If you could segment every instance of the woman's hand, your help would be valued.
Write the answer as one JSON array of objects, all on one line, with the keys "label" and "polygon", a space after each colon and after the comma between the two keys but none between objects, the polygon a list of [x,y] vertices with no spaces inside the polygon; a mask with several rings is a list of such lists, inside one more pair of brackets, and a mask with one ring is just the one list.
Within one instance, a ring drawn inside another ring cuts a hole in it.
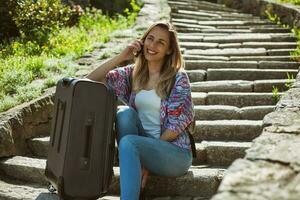
[{"label": "woman's hand", "polygon": [[142,50],[143,44],[142,40],[135,40],[127,46],[120,54],[119,56],[124,60],[124,61],[133,59],[135,55],[136,56],[140,50],[141,52]]},{"label": "woman's hand", "polygon": [[142,175],[141,188],[144,189],[146,185],[147,179],[149,175],[149,172],[146,168],[142,167]]}]

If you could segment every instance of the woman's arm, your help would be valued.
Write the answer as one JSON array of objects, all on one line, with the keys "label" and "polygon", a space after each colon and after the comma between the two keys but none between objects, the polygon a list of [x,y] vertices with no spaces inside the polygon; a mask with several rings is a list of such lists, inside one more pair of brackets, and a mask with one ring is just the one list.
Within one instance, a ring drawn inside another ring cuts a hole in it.
[{"label": "woman's arm", "polygon": [[105,82],[105,77],[108,72],[113,69],[121,63],[125,61],[133,59],[134,53],[140,51],[142,47],[142,41],[138,40],[136,40],[131,43],[118,55],[110,59],[102,64],[85,77],[86,78],[96,81],[103,82]]},{"label": "woman's arm", "polygon": [[108,72],[113,69],[120,64],[123,60],[121,56],[121,54],[118,55],[110,59],[102,64],[94,70],[89,74],[85,77],[92,80],[101,82],[105,82],[105,77]]}]

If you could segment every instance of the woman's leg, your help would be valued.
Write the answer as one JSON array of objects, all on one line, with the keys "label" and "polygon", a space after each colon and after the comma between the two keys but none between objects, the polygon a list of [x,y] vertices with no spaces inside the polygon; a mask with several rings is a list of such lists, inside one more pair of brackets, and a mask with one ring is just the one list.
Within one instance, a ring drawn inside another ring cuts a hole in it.
[{"label": "woman's leg", "polygon": [[146,137],[142,137],[134,135],[126,135],[121,139],[119,147],[120,155],[119,154],[120,160],[121,186],[121,200],[137,200],[139,195],[141,184],[141,164],[152,173],[162,176],[174,177],[182,175],[188,170],[192,162],[192,156],[190,151],[183,149],[172,144],[168,142],[157,139],[150,138]]},{"label": "woman's leg", "polygon": [[117,121],[118,139],[117,138],[119,144],[120,139],[126,135],[139,135],[144,136],[144,130],[142,126],[141,122],[136,111],[132,108],[128,106],[123,106],[118,110],[117,115]]},{"label": "woman's leg", "polygon": [[[140,161],[136,160],[136,156],[131,156],[131,154],[135,154],[135,150],[131,148],[126,144],[122,144],[122,149],[120,142],[122,138],[128,135],[134,135],[136,136],[141,135],[140,136],[144,135],[144,130],[142,126],[141,122],[136,111],[132,108],[127,106],[123,106],[117,113],[117,121],[118,137],[119,151],[119,155],[122,154],[123,160],[119,159],[120,170],[120,174],[121,198],[124,199],[133,200],[138,199],[139,191],[139,181],[135,181],[139,179],[141,170]],[[133,175],[133,177],[130,176]]]}]

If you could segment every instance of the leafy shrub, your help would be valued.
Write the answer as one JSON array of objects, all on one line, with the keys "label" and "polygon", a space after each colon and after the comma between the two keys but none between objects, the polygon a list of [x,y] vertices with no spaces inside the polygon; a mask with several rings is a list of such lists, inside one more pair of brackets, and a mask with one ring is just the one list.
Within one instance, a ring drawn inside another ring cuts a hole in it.
[{"label": "leafy shrub", "polygon": [[79,13],[77,8],[72,9],[68,6],[62,4],[60,0],[38,0],[34,1],[30,0],[9,0],[9,6],[11,9],[11,14],[14,21],[22,37],[27,40],[31,40],[35,41],[39,44],[43,44],[47,42],[50,34],[58,31],[62,26],[69,25],[70,23],[74,23],[74,19]]},{"label": "leafy shrub", "polygon": [[278,0],[285,3],[292,3],[296,5],[300,5],[300,0]]},{"label": "leafy shrub", "polygon": [[[112,17],[103,14],[101,10],[97,10],[92,8],[88,9],[83,12],[80,7],[73,6],[69,9],[77,13],[78,17],[76,26],[71,26],[64,21],[54,23],[54,28],[48,28],[46,23],[48,19],[38,20],[41,26],[47,27],[44,29],[40,29],[34,20],[30,20],[31,13],[26,19],[19,18],[19,23],[23,22],[22,20],[30,26],[36,26],[37,30],[32,32],[21,25],[25,30],[22,37],[3,43],[0,43],[0,112],[8,109],[16,105],[37,97],[48,87],[54,86],[59,79],[65,76],[74,76],[78,68],[78,64],[74,63],[74,59],[78,58],[84,53],[93,49],[95,43],[104,43],[110,40],[112,31],[119,29],[128,28],[134,21],[134,17],[138,14],[128,11],[127,16],[119,15]],[[34,34],[39,35],[39,30],[50,30],[44,42],[42,38],[35,38]],[[29,0],[16,0],[16,4],[21,5],[22,2],[29,2]],[[30,0],[31,3],[44,2],[46,0]],[[22,14],[16,14],[23,17],[24,10]],[[53,3],[59,0],[52,0]],[[28,34],[32,35],[25,35],[25,31]],[[14,0],[8,0],[10,3]],[[32,17],[38,18],[36,15]],[[68,26],[60,27],[64,25]]]}]

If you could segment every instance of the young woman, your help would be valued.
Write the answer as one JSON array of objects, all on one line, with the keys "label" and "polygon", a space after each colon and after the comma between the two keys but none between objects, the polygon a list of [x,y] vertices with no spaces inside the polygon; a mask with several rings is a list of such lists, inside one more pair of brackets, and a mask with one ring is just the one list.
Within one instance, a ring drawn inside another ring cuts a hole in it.
[{"label": "young woman", "polygon": [[[161,176],[175,177],[180,176],[186,173],[192,163],[192,156],[190,142],[186,129],[193,120],[194,116],[191,95],[190,83],[187,75],[183,69],[183,61],[179,47],[175,30],[171,24],[159,22],[154,24],[148,29],[140,40],[135,40],[130,44],[118,55],[109,60],[90,73],[87,78],[92,80],[105,82],[107,86],[113,90],[120,100],[128,105],[118,111],[117,116],[120,174],[121,200],[136,200],[139,198],[140,188],[144,188],[149,173]],[[120,68],[115,67],[126,61],[135,58],[134,65],[130,65]]]}]

